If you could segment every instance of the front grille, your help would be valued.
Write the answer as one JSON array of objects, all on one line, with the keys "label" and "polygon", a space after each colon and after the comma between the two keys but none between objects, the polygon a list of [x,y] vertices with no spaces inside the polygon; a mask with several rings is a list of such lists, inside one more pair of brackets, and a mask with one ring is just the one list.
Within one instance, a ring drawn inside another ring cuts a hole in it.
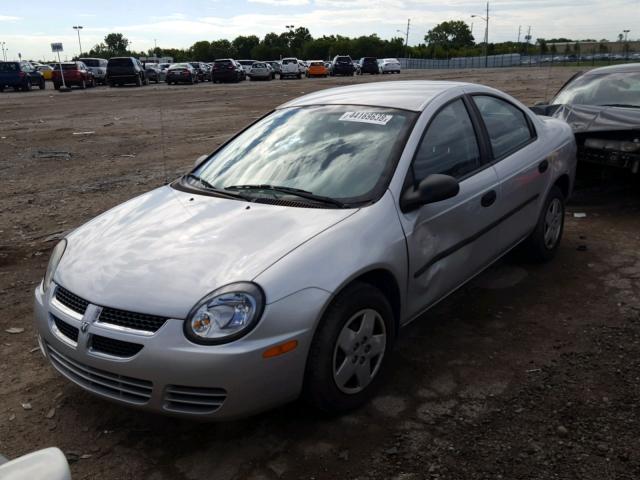
[{"label": "front grille", "polygon": [[171,411],[194,414],[209,414],[218,410],[223,404],[227,396],[226,390],[219,388],[206,388],[183,386],[169,385],[166,390],[165,397],[165,404],[164,408]]},{"label": "front grille", "polygon": [[74,311],[81,314],[84,314],[89,304],[89,302],[74,294],[60,286],[56,287],[55,295],[56,299],[62,304]]},{"label": "front grille", "polygon": [[147,403],[151,396],[153,386],[152,382],[111,373],[82,364],[62,354],[47,344],[47,350],[53,366],[61,373],[78,385],[90,391],[118,400],[140,405]]},{"label": "front grille", "polygon": [[79,330],[78,328],[71,325],[52,315],[54,323],[59,331],[65,336],[71,340],[77,343],[78,340]]},{"label": "front grille", "polygon": [[131,357],[138,353],[143,347],[143,345],[132,343],[98,335],[92,335],[91,342],[91,349],[98,352],[125,358]]},{"label": "front grille", "polygon": [[154,332],[164,325],[167,319],[163,317],[120,310],[107,307],[104,307],[100,315],[99,322],[112,324],[133,329]]}]

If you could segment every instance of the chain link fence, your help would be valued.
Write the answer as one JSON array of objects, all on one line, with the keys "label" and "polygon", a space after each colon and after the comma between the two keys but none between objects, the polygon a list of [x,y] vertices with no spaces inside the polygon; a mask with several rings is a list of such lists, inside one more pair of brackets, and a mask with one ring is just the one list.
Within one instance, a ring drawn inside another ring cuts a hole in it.
[{"label": "chain link fence", "polygon": [[529,67],[554,66],[604,66],[614,64],[640,62],[640,53],[630,52],[626,55],[618,54],[568,55],[528,55],[512,54],[454,58],[444,59],[399,58],[402,69],[451,69],[484,68]]}]

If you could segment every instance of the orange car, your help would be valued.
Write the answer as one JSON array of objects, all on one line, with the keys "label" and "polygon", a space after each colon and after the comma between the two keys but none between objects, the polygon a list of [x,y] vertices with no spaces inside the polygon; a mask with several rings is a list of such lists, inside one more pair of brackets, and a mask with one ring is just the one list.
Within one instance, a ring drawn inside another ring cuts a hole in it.
[{"label": "orange car", "polygon": [[329,72],[323,61],[311,61],[308,68],[307,77],[317,77],[315,76],[328,77]]}]

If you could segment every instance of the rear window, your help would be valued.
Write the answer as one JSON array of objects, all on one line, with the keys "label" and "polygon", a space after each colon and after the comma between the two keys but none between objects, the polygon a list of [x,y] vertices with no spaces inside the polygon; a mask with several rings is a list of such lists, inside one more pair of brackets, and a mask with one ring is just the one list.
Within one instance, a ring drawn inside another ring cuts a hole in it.
[{"label": "rear window", "polygon": [[262,63],[254,63],[253,62],[252,67],[257,68],[267,68],[266,64]]},{"label": "rear window", "polygon": [[284,59],[282,62],[282,64],[286,65],[291,64],[297,64],[297,60],[295,59]]},{"label": "rear window", "polygon": [[63,63],[62,65],[62,69],[65,70],[77,70],[79,67],[74,63]]},{"label": "rear window", "polygon": [[169,67],[169,69],[173,70],[174,69],[188,69],[190,65],[183,63],[177,63],[179,64],[174,64]]},{"label": "rear window", "polygon": [[231,65],[232,64],[231,60],[218,60],[213,63],[216,65],[220,66],[224,66]]},{"label": "rear window", "polygon": [[318,66],[323,67],[324,65],[324,63],[322,62],[311,62],[310,66]]},{"label": "rear window", "polygon": [[100,60],[94,59],[82,59],[84,60],[80,60],[88,67],[99,67],[102,65],[101,64]]},{"label": "rear window", "polygon": [[132,66],[132,60],[129,58],[114,58],[109,60],[108,65],[114,67],[127,67]]},{"label": "rear window", "polygon": [[0,72],[14,72],[19,71],[19,64],[17,63],[9,62],[5,62],[7,63],[0,62]]},{"label": "rear window", "polygon": [[336,62],[352,62],[351,58],[347,56],[341,56],[343,57],[338,57],[336,58]]},{"label": "rear window", "polygon": [[377,63],[377,59],[376,58],[368,57],[363,59],[363,63]]}]

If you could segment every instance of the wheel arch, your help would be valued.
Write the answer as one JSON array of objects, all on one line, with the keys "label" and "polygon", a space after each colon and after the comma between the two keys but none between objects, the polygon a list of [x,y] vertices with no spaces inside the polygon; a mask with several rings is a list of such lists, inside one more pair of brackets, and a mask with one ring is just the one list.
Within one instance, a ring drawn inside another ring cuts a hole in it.
[{"label": "wheel arch", "polygon": [[571,183],[569,175],[565,173],[558,177],[555,181],[553,185],[558,187],[562,192],[565,199],[568,199],[571,191]]}]

